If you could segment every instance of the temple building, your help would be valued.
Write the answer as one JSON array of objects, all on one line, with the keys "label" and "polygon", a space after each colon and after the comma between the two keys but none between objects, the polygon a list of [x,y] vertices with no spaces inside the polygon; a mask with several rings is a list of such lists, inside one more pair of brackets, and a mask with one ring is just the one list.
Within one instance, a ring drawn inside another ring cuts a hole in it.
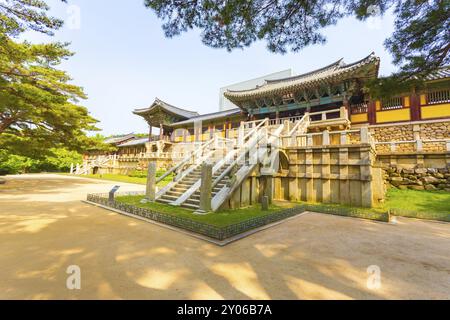
[{"label": "temple building", "polygon": [[[134,114],[141,116],[149,125],[149,134],[147,138],[126,139],[117,145],[118,151],[100,165],[98,161],[84,164],[86,168],[98,167],[111,171],[134,168],[143,169],[151,161],[156,161],[158,167],[177,173],[177,178],[157,193],[157,201],[183,206],[195,210],[200,208],[200,189],[199,164],[192,163],[192,159],[213,163],[213,189],[210,200],[213,212],[219,208],[241,206],[260,200],[261,195],[268,194],[270,198],[330,202],[370,206],[383,198],[382,168],[396,167],[414,171],[421,168],[450,169],[450,67],[445,67],[426,77],[424,88],[416,88],[385,100],[371,99],[364,87],[367,82],[378,78],[380,59],[373,53],[358,61],[347,63],[340,59],[324,67],[304,74],[270,79],[252,88],[225,90],[224,97],[237,107],[202,115],[187,108],[176,107],[157,98],[149,107],[134,110]],[[274,150],[265,151],[257,156],[277,157],[277,168],[268,167],[266,162],[254,164],[240,163],[243,157],[252,157],[249,148],[261,145],[264,140]],[[435,188],[450,190],[450,183],[443,180],[434,184],[402,180],[400,185],[395,178],[387,183],[419,190]],[[231,188],[226,176],[236,170],[237,181]],[[225,152],[225,144],[232,147]],[[158,134],[154,134],[153,128],[158,128]],[[234,164],[229,167],[225,159]]]}]

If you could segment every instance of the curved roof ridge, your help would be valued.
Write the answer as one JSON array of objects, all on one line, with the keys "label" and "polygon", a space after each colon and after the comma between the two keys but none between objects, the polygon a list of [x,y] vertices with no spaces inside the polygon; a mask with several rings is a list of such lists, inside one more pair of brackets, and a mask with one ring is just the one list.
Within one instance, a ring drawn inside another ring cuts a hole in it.
[{"label": "curved roof ridge", "polygon": [[156,106],[159,106],[163,108],[169,112],[177,114],[183,117],[188,118],[194,117],[199,115],[199,113],[197,112],[177,107],[166,102],[162,100],[157,97],[155,97],[154,102],[149,106],[151,107],[136,109],[132,113],[138,114],[147,112],[151,110]]},{"label": "curved roof ridge", "polygon": [[357,61],[347,64],[343,65],[344,68],[351,67],[360,63],[365,62],[368,60],[370,60],[375,57],[375,52],[372,51],[369,55]]},{"label": "curved roof ridge", "polygon": [[378,63],[379,59],[373,51],[371,54],[355,62],[349,64],[345,64],[342,59],[320,69],[315,70],[301,75],[273,81],[268,81],[263,85],[251,89],[241,90],[229,90],[224,93],[227,98],[249,95],[257,95],[267,91],[279,90],[283,87],[289,86],[293,86],[315,82],[328,78],[331,78],[342,75],[357,69],[367,64],[377,63],[375,74],[378,74]]},{"label": "curved roof ridge", "polygon": [[289,77],[271,80],[265,80],[267,84],[271,83],[275,83],[287,81],[296,80],[304,77],[309,76],[315,73],[319,73],[334,67],[338,67],[342,65],[341,63],[343,62],[343,58],[340,58],[340,59],[328,65],[318,69],[304,73],[302,74]]}]

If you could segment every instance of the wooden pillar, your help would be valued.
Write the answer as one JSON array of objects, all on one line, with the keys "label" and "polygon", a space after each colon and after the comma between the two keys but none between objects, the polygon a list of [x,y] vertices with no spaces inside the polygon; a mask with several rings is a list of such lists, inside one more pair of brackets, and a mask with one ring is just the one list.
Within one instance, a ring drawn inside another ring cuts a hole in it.
[{"label": "wooden pillar", "polygon": [[411,119],[412,121],[416,121],[421,120],[420,105],[420,98],[415,92],[411,94],[410,99],[410,103]]},{"label": "wooden pillar", "polygon": [[372,101],[372,100],[368,102],[368,120],[369,124],[376,124],[376,108],[375,101]]},{"label": "wooden pillar", "polygon": [[153,125],[149,124],[149,141],[151,141],[152,137],[152,126]]},{"label": "wooden pillar", "polygon": [[164,131],[163,126],[164,125],[160,124],[160,140],[164,139],[163,138]]}]

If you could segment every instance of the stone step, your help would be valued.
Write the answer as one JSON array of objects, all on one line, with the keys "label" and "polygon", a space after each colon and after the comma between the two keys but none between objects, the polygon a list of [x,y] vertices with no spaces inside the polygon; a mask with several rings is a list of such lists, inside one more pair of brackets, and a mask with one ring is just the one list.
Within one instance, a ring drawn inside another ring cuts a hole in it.
[{"label": "stone step", "polygon": [[176,186],[171,189],[170,190],[170,191],[181,192],[183,193],[189,189],[186,187]]},{"label": "stone step", "polygon": [[180,206],[182,207],[187,208],[189,209],[196,210],[200,207],[197,205],[191,204],[185,203]]},{"label": "stone step", "polygon": [[161,197],[162,198],[157,199],[156,202],[167,204],[171,203],[173,201],[171,200],[165,199]]},{"label": "stone step", "polygon": [[187,189],[191,187],[192,185],[193,184],[189,183],[180,182],[175,186]]},{"label": "stone step", "polygon": [[191,199],[191,198],[185,201],[185,203],[189,204],[193,204],[199,206],[200,202],[200,200],[195,199]]},{"label": "stone step", "polygon": [[181,196],[184,192],[170,191],[167,192],[162,196],[166,195],[170,196],[177,197],[177,198]]},{"label": "stone step", "polygon": [[160,199],[162,199],[167,200],[171,202],[176,200],[180,197],[176,196],[165,194],[166,195],[162,195]]}]

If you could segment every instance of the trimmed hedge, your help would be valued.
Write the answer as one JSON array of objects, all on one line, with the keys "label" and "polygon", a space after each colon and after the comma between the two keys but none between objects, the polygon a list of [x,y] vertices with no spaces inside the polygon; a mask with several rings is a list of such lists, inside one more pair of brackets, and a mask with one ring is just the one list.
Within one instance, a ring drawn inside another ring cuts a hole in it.
[{"label": "trimmed hedge", "polygon": [[[349,208],[329,208],[325,206],[304,204],[277,212],[239,222],[222,227],[215,226],[207,223],[195,221],[187,218],[155,211],[151,209],[139,207],[123,203],[117,201],[109,202],[107,194],[88,194],[87,199],[88,201],[126,212],[130,214],[194,232],[218,240],[224,240],[251,230],[260,227],[309,211],[368,219],[389,222],[389,213],[383,213],[373,212],[367,209]],[[144,192],[135,192],[131,193],[119,193],[115,196],[126,195],[142,195]]]}]

